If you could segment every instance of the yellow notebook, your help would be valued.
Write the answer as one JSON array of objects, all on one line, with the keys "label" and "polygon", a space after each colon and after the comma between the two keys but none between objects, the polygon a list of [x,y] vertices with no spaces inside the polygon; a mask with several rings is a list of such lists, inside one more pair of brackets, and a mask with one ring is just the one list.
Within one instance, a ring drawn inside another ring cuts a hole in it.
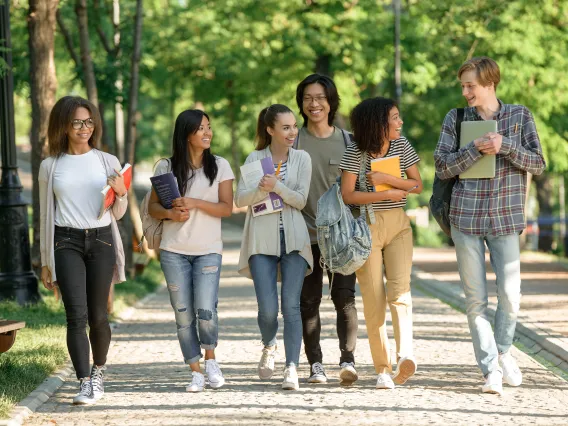
[{"label": "yellow notebook", "polygon": [[[401,178],[400,157],[398,156],[394,156],[390,157],[373,159],[371,161],[371,171],[376,171],[391,175],[397,177]],[[392,186],[388,184],[381,184],[375,186],[375,192],[378,192],[387,190],[392,189]]]}]

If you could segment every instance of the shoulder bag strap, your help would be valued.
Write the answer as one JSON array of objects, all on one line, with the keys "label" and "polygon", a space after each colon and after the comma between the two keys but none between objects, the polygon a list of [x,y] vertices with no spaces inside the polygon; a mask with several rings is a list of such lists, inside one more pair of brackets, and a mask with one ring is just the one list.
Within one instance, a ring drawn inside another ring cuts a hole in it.
[{"label": "shoulder bag strap", "polygon": [[455,128],[457,139],[456,141],[458,149],[459,149],[461,137],[461,124],[464,120],[464,115],[465,109],[463,108],[457,108],[457,117],[455,125]]},{"label": "shoulder bag strap", "polygon": [[[360,191],[367,192],[366,181],[366,172],[367,152],[363,151],[361,155],[361,163],[358,177],[359,187]],[[360,210],[361,216],[366,217],[367,213],[371,224],[375,224],[375,216],[373,207],[372,202],[368,204],[360,204]]]}]

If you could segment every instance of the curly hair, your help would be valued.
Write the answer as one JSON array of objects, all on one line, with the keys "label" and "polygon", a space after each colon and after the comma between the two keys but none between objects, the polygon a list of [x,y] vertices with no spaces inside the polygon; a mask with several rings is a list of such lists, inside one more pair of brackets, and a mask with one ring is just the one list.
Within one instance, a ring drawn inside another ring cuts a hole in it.
[{"label": "curly hair", "polygon": [[350,115],[350,120],[355,142],[359,150],[371,153],[377,153],[381,152],[385,144],[389,139],[389,115],[392,108],[397,107],[396,102],[391,99],[380,97],[375,97],[360,102],[352,111]]}]

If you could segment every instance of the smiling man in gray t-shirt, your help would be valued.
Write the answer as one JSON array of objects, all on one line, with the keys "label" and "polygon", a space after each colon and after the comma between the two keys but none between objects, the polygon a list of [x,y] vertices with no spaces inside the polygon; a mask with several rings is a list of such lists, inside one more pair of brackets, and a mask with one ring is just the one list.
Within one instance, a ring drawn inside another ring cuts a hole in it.
[{"label": "smiling man in gray t-shirt", "polygon": [[[320,343],[321,324],[319,310],[322,297],[323,281],[323,271],[319,264],[320,252],[317,242],[315,219],[317,210],[317,201],[332,185],[340,174],[338,167],[346,147],[350,141],[348,133],[332,125],[340,100],[335,84],[329,77],[317,74],[312,74],[304,79],[297,87],[296,100],[305,124],[300,130],[295,147],[309,152],[312,162],[312,176],[307,203],[302,212],[309,230],[314,261],[313,272],[304,279],[300,303],[303,326],[303,333],[306,355],[310,364],[310,372],[309,383],[326,383],[327,379],[323,366],[323,356]],[[341,356],[339,362],[341,367],[340,376],[340,384],[347,386],[352,384],[358,378],[354,363],[354,354],[358,325],[357,312],[355,304],[355,274],[347,276],[335,273],[331,295],[337,314],[337,331]],[[327,274],[331,281],[331,274]]]}]

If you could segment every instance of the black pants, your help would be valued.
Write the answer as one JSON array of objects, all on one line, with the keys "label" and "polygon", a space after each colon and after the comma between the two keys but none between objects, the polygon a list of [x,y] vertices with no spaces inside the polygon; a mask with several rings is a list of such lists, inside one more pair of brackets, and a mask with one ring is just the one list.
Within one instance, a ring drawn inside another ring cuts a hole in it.
[{"label": "black pants", "polygon": [[[311,245],[314,262],[313,272],[304,279],[300,304],[303,327],[303,336],[306,355],[310,365],[316,362],[322,363],[323,357],[320,344],[321,324],[319,310],[322,297],[323,281],[323,271],[319,264],[320,252],[318,244]],[[355,302],[355,286],[356,278],[355,274],[346,276],[335,273],[331,294],[337,315],[337,331],[341,353],[340,363],[345,362],[354,362],[354,353],[356,344],[358,325],[357,312]],[[331,274],[328,272],[328,277],[331,283]]]},{"label": "black pants", "polygon": [[[81,230],[72,228],[56,227],[54,240],[55,267],[58,285],[60,289],[66,313],[67,323],[67,344],[70,356],[78,378],[90,377],[89,340],[92,349],[94,364],[105,365],[111,338],[111,333],[107,313],[107,302],[116,258],[111,226],[105,227]],[[89,325],[89,338],[87,338],[86,329],[87,321]]]}]

